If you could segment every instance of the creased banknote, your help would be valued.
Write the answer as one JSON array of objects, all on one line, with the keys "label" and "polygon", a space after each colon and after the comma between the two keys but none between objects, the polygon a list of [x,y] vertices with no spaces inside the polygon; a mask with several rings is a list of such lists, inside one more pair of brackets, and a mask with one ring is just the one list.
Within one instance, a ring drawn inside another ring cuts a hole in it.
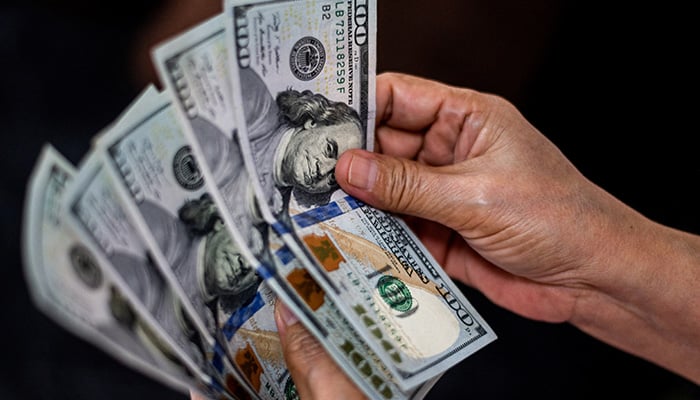
[{"label": "creased banknote", "polygon": [[147,331],[140,327],[134,318],[118,311],[123,296],[109,274],[98,264],[95,256],[66,221],[63,201],[67,186],[71,183],[76,173],[74,167],[50,145],[45,145],[30,178],[24,213],[23,238],[25,271],[34,302],[48,316],[71,332],[100,348],[125,364],[170,387],[185,393],[197,382],[185,369],[152,346]]},{"label": "creased banknote", "polygon": [[283,396],[281,383],[290,379],[282,355],[273,314],[275,296],[252,267],[242,258],[240,248],[231,236],[213,199],[211,191],[177,119],[168,93],[162,92],[160,100],[144,111],[144,117],[132,126],[111,131],[102,142],[110,169],[125,189],[120,192],[158,263],[165,266],[173,286],[188,302],[201,324],[201,331],[216,343],[220,343],[228,360],[248,383],[256,395],[266,399],[279,399]]},{"label": "creased banknote", "polygon": [[286,243],[304,261],[314,277],[389,369],[401,387],[407,389],[438,375],[495,339],[495,334],[401,220],[359,202],[338,189],[334,174],[336,160],[344,150],[360,147],[371,148],[373,141],[376,1],[230,1],[225,2],[224,12],[228,31],[232,87],[241,146],[257,195],[267,207],[267,220],[286,238],[292,236],[299,241],[300,249],[294,248],[294,240]]},{"label": "creased banknote", "polygon": [[65,205],[67,220],[81,237],[81,242],[89,246],[90,254],[106,275],[110,276],[115,284],[113,294],[110,300],[110,310],[115,318],[142,338],[143,343],[148,345],[150,352],[173,364],[172,368],[181,368],[181,375],[190,376],[196,387],[208,396],[221,399],[238,399],[235,393],[227,391],[223,385],[224,379],[218,380],[209,361],[211,352],[192,325],[191,320],[182,308],[182,303],[154,265],[138,231],[134,228],[116,193],[114,183],[105,168],[99,153],[92,153],[81,166],[66,194]]},{"label": "creased banknote", "polygon": [[[202,162],[201,168],[206,178],[215,183],[218,190],[215,197],[234,238],[239,238],[249,252],[242,251],[251,265],[255,265],[278,295],[285,301],[320,340],[339,365],[372,397],[389,398],[418,398],[430,385],[426,384],[408,393],[399,390],[388,371],[370,350],[315,283],[302,268],[285,268],[279,271],[269,269],[279,261],[276,255],[282,255],[284,267],[298,264],[292,254],[284,249],[276,233],[257,213],[254,195],[237,141],[229,85],[223,19],[221,14],[156,47],[154,51],[154,60],[162,80],[174,96],[186,132],[193,144],[194,153]],[[279,249],[273,257],[272,248]],[[289,276],[279,272],[289,272]]]}]

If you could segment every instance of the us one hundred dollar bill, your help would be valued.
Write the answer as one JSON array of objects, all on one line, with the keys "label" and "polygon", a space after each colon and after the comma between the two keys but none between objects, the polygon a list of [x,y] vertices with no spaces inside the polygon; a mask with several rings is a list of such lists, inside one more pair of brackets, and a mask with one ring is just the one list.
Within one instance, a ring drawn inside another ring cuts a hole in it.
[{"label": "us one hundred dollar bill", "polygon": [[235,399],[239,397],[227,391],[223,384],[224,380],[215,374],[209,361],[211,351],[192,328],[191,319],[182,311],[182,302],[173,292],[153,263],[139,233],[133,226],[116,193],[114,183],[105,168],[99,153],[92,153],[80,167],[79,171],[66,194],[65,205],[67,219],[81,238],[81,242],[89,246],[90,252],[104,273],[109,275],[115,284],[115,294],[110,300],[113,314],[140,336],[152,352],[173,363],[173,368],[180,367],[183,375],[190,376],[195,388],[212,398],[225,399]]},{"label": "us one hundred dollar bill", "polygon": [[124,317],[123,313],[114,313],[123,297],[113,279],[98,263],[94,254],[65,219],[64,196],[76,173],[75,169],[52,145],[46,145],[42,150],[29,182],[23,225],[23,235],[25,271],[35,304],[61,326],[103,350],[125,364],[174,389],[185,393],[199,382],[178,364],[153,347],[144,330]]},{"label": "us one hundred dollar bill", "polygon": [[[401,391],[384,365],[372,352],[319,287],[302,267],[293,268],[299,263],[280,243],[280,238],[256,212],[255,198],[237,141],[231,102],[223,15],[219,15],[158,46],[154,51],[154,60],[162,80],[173,95],[185,130],[193,145],[193,152],[201,160],[203,175],[218,186],[214,194],[233,237],[241,238],[250,252],[244,254],[251,265],[255,265],[273,289],[294,311],[316,336],[337,362],[370,397],[391,398],[421,398],[431,385],[425,384],[408,392]],[[292,268],[277,269],[278,261],[280,266]]]},{"label": "us one hundred dollar bill", "polygon": [[145,116],[132,127],[110,132],[103,141],[107,163],[125,190],[120,191],[157,262],[165,266],[173,286],[177,286],[181,297],[186,298],[193,312],[202,323],[202,331],[216,343],[220,343],[228,358],[256,395],[264,399],[278,399],[283,397],[283,384],[290,380],[282,355],[273,314],[275,296],[252,267],[243,259],[239,245],[231,237],[220,212],[214,202],[208,182],[201,173],[196,159],[176,117],[169,93],[163,92],[152,106],[144,112]]},{"label": "us one hundred dollar bill", "polygon": [[[409,389],[442,373],[496,338],[495,334],[406,226],[399,219],[356,201],[341,190],[335,181],[334,170],[338,156],[345,150],[358,147],[371,148],[373,142],[376,15],[376,2],[363,0],[335,1],[250,1],[231,0],[224,2],[230,53],[231,79],[241,147],[249,171],[269,222],[283,237],[319,283],[389,369],[402,388]],[[439,327],[439,335],[426,327]]]},{"label": "us one hundred dollar bill", "polygon": [[[289,379],[287,370],[279,351],[273,351],[279,347],[272,311],[274,296],[251,267],[241,262],[238,246],[232,241],[212,200],[194,157],[178,123],[168,93],[161,93],[155,103],[144,110],[144,115],[134,126],[110,132],[103,141],[107,164],[122,188],[120,192],[157,263],[200,323],[199,330],[215,348],[220,348],[223,354],[219,360],[222,373],[232,373],[247,383],[254,395],[263,398],[280,399],[279,383]],[[244,333],[254,330],[250,326],[257,326],[257,335]],[[259,353],[260,349],[269,349],[263,358]]]}]

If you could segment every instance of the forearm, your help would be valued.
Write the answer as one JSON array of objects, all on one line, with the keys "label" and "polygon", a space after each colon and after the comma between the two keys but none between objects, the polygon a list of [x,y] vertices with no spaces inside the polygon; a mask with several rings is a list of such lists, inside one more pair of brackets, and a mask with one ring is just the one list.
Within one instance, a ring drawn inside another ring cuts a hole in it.
[{"label": "forearm", "polygon": [[631,213],[615,224],[617,233],[601,237],[617,237],[615,241],[599,248],[602,256],[597,258],[591,275],[596,277],[591,288],[584,289],[579,297],[571,322],[580,329],[607,343],[664,367],[700,384],[700,297],[697,292],[700,287],[700,237],[677,231],[657,224],[635,213]]}]

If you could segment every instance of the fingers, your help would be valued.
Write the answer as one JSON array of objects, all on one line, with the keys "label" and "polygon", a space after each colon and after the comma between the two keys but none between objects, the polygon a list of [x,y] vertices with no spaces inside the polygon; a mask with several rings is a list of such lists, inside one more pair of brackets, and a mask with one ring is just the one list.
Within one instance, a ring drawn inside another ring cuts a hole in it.
[{"label": "fingers", "polygon": [[364,399],[365,397],[347,376],[340,369],[316,338],[300,323],[294,315],[282,302],[278,301],[275,308],[275,317],[286,362],[300,398],[304,400],[315,399]]},{"label": "fingers", "polygon": [[470,177],[463,166],[432,167],[414,161],[361,150],[355,149],[346,152],[341,156],[336,166],[336,179],[343,189],[349,194],[377,208],[396,213],[424,218],[437,222],[456,230],[464,228],[464,224],[469,222],[469,216],[473,205],[479,206],[479,199],[483,197],[478,195],[479,185],[476,178]]},{"label": "fingers", "polygon": [[[455,88],[432,81],[399,74],[383,74],[378,81],[377,97],[379,126],[376,131],[380,154],[374,154],[359,150],[346,151],[339,159],[335,171],[336,180],[346,192],[375,207],[396,213],[415,216],[441,223],[461,233],[466,238],[482,237],[496,233],[504,227],[496,224],[486,224],[486,220],[495,222],[493,215],[497,207],[510,207],[503,201],[510,195],[514,208],[521,199],[513,184],[514,177],[535,177],[557,169],[542,160],[549,157],[554,164],[560,164],[561,156],[541,134],[525,120],[513,105],[500,97],[462,88]],[[542,186],[542,180],[532,178],[534,189]]]},{"label": "fingers", "polygon": [[493,97],[467,89],[451,87],[434,81],[396,73],[384,73],[377,77],[377,121],[376,140],[378,149],[381,153],[405,158],[416,159],[432,165],[444,165],[463,160],[471,149],[483,125],[486,112],[493,107]]},{"label": "fingers", "polygon": [[380,123],[411,131],[421,131],[432,124],[444,100],[451,89],[445,85],[425,79],[397,73],[384,73],[377,76],[377,119]]}]

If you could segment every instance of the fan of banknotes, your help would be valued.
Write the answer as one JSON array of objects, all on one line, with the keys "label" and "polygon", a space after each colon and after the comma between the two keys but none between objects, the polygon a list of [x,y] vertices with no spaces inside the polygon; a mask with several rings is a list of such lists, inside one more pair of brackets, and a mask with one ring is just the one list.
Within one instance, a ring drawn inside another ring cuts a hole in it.
[{"label": "fan of banknotes", "polygon": [[332,173],[339,154],[352,147],[372,148],[375,119],[376,0],[321,1],[315,0],[226,0],[222,13],[155,47],[152,54],[163,89],[148,86],[113,123],[95,136],[90,151],[77,167],[70,164],[48,143],[39,157],[28,186],[23,235],[25,267],[35,304],[64,327],[156,380],[187,393],[190,389],[212,399],[288,399],[298,397],[283,358],[273,314],[275,300],[283,300],[323,345],[329,354],[368,397],[379,399],[421,399],[445,371],[494,340],[496,335],[401,219],[357,201],[339,188]]}]

